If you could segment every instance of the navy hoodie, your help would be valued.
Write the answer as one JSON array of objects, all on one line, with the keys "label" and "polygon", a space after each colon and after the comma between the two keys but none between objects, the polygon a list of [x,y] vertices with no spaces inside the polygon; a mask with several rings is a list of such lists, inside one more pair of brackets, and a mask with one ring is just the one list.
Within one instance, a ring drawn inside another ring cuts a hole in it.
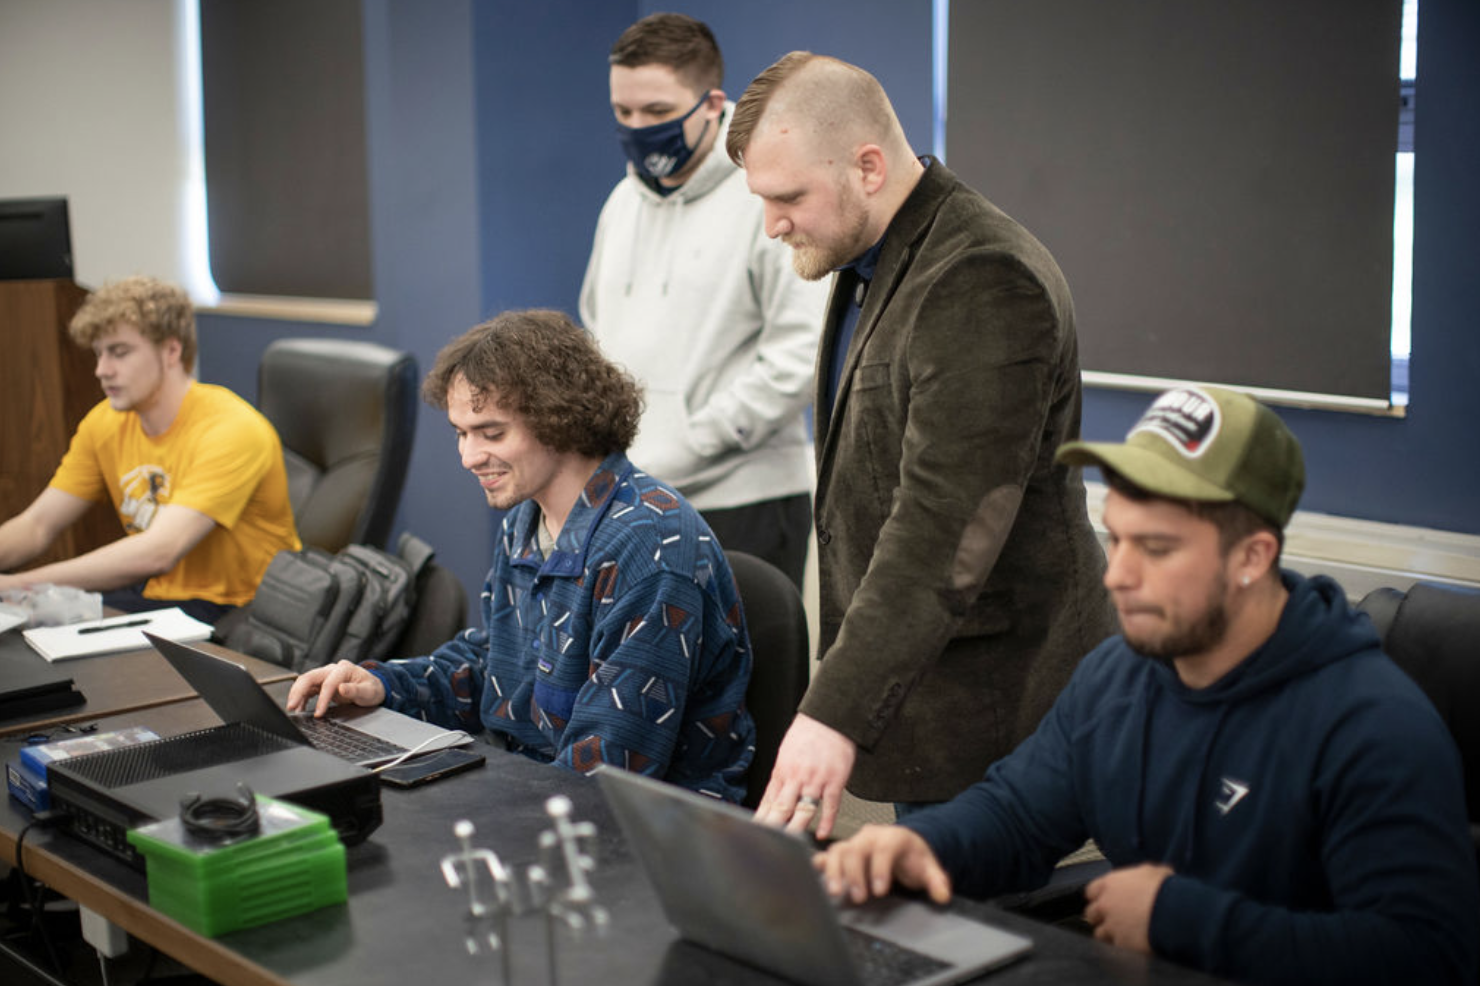
[{"label": "navy hoodie", "polygon": [[1169,665],[1140,656],[1116,635],[1088,655],[1035,734],[954,801],[912,816],[903,823],[925,836],[961,893],[979,897],[1042,886],[1057,859],[1093,837],[1114,867],[1163,862],[1176,870],[1158,892],[1148,931],[1157,953],[1231,978],[1262,983],[1474,983],[1480,889],[1466,814],[1458,754],[1436,710],[1413,682],[1384,655],[1369,619],[1351,609],[1336,582],[1282,573],[1290,596],[1273,636],[1232,671],[1204,690],[1185,687]]}]

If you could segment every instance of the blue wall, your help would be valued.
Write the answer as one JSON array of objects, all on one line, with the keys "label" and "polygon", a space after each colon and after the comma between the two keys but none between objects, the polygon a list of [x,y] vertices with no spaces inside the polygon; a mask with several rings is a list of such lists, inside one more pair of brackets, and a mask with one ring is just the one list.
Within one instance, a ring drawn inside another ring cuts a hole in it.
[{"label": "blue wall", "polygon": [[789,0],[618,3],[607,0],[545,0],[529,4],[485,2],[474,5],[478,136],[482,196],[483,308],[489,314],[509,308],[551,305],[574,313],[598,211],[624,170],[608,96],[608,52],[614,40],[630,23],[652,12],[678,10],[703,20],[714,31],[726,58],[725,92],[735,100],[753,77],[787,51],[803,48],[844,58],[873,69],[892,96],[911,139],[928,149],[932,115],[929,66],[931,33],[931,0],[870,0],[847,5],[850,28],[833,25],[834,2],[802,4]]},{"label": "blue wall", "polygon": [[[803,48],[852,60],[880,77],[918,151],[931,148],[931,0],[781,0],[662,2],[454,0],[429,5],[402,0],[364,0],[373,255],[379,318],[368,330],[202,315],[201,360],[203,378],[255,396],[257,363],[267,342],[286,335],[322,335],[372,339],[412,351],[426,370],[440,345],[486,316],[508,307],[553,306],[573,312],[597,211],[622,169],[606,95],[606,51],[625,25],[654,10],[681,9],[710,23],[727,55],[726,91],[735,98],[755,74],[788,49]],[[1471,0],[1425,0],[1420,25],[1412,402],[1406,421],[1321,412],[1282,412],[1305,443],[1312,476],[1305,508],[1480,534],[1480,469],[1471,428],[1480,418],[1480,336],[1469,323],[1480,304],[1471,240],[1480,223],[1480,63],[1470,56],[1480,41],[1480,7]],[[459,467],[450,431],[440,413],[424,407],[398,526],[425,536],[474,594],[486,570],[494,521],[478,489]],[[1119,438],[1148,401],[1146,395],[1089,392],[1084,431],[1093,438]]]},{"label": "blue wall", "polygon": [[[373,269],[379,316],[369,329],[216,316],[200,317],[201,376],[256,397],[256,371],[263,348],[277,337],[307,335],[367,339],[411,351],[425,371],[443,343],[480,320],[481,256],[474,78],[473,4],[468,0],[418,4],[388,0],[367,0],[364,4],[367,133]],[[484,499],[457,461],[454,442],[444,416],[423,406],[397,528],[411,529],[432,543],[441,559],[475,595],[487,570],[492,524]]]},{"label": "blue wall", "polygon": [[640,16],[664,10],[678,10],[704,21],[714,32],[726,59],[725,93],[734,101],[757,74],[790,50],[804,50],[845,59],[869,70],[884,86],[914,147],[922,154],[931,150],[933,112],[931,85],[932,0],[745,0],[695,0],[668,4],[660,1],[640,4]]}]

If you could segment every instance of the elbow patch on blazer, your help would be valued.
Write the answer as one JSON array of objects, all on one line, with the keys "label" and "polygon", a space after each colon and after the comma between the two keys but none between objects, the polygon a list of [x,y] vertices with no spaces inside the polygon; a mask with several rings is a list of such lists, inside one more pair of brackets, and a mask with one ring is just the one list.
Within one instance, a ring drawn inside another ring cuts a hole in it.
[{"label": "elbow patch on blazer", "polygon": [[963,611],[980,590],[996,562],[1009,533],[1023,495],[1022,486],[1004,485],[991,490],[980,502],[965,527],[953,559],[950,574],[951,588]]}]

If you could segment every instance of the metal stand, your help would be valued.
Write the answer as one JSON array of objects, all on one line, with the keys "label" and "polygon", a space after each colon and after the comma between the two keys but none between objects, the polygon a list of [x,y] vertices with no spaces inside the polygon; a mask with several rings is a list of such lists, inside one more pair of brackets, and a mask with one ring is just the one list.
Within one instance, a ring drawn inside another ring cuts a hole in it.
[{"label": "metal stand", "polygon": [[554,858],[559,858],[565,871],[567,886],[552,896],[546,908],[547,954],[550,986],[558,986],[555,943],[559,926],[564,925],[577,938],[590,931],[603,936],[610,923],[609,912],[598,901],[587,877],[595,868],[595,858],[590,849],[598,832],[592,822],[571,822],[573,806],[569,798],[558,795],[546,800],[545,809],[554,826],[539,835],[539,845],[544,871],[551,871]]},{"label": "metal stand", "polygon": [[[539,835],[540,862],[528,866],[522,873],[523,893],[516,892],[516,880],[491,850],[473,847],[474,825],[466,819],[455,822],[454,831],[462,849],[441,858],[441,871],[449,887],[468,890],[468,929],[465,940],[469,955],[499,952],[504,986],[511,986],[511,941],[508,930],[509,913],[544,913],[548,982],[557,985],[557,937],[560,926],[578,938],[588,933],[604,934],[610,925],[610,913],[597,900],[588,878],[596,864],[591,848],[597,833],[593,823],[571,821],[573,805],[565,795],[548,798],[545,807],[553,826]],[[492,901],[484,898],[480,874],[485,869],[492,882]],[[554,891],[551,876],[558,866],[564,870],[566,886]]]},{"label": "metal stand", "polygon": [[[489,849],[472,847],[473,824],[466,819],[455,822],[454,833],[461,845],[461,851],[443,857],[441,861],[442,875],[450,888],[464,887],[468,894],[468,928],[465,938],[465,944],[470,955],[476,955],[485,949],[500,953],[504,986],[511,986],[511,973],[508,940],[508,915],[514,904],[513,885],[509,875],[499,858]],[[493,900],[487,903],[480,895],[479,865],[486,870],[492,882]]]}]

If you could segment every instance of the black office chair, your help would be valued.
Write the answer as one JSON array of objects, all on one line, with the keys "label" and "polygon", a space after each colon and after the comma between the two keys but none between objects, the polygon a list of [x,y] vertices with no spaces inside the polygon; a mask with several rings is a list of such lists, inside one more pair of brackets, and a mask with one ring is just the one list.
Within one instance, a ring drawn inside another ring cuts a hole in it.
[{"label": "black office chair", "polygon": [[1372,619],[1387,653],[1418,684],[1433,703],[1450,730],[1461,756],[1468,813],[1477,852],[1480,856],[1480,719],[1475,710],[1480,707],[1480,591],[1419,581],[1405,592],[1391,587],[1378,588],[1368,593],[1357,606]]},{"label": "black office chair", "polygon": [[782,738],[790,725],[809,681],[809,637],[803,602],[794,583],[773,564],[740,551],[726,552],[741,600],[752,649],[752,675],[745,700],[756,726],[756,752],[750,767],[745,805],[754,809],[765,790]]},{"label": "black office chair", "polygon": [[465,587],[452,571],[434,561],[431,546],[410,532],[403,532],[397,540],[397,554],[418,572],[416,601],[408,623],[398,641],[388,654],[389,658],[420,656],[429,654],[467,627],[468,598]]},{"label": "black office chair", "polygon": [[290,498],[302,542],[334,552],[353,542],[385,548],[404,484],[414,432],[417,403],[417,363],[412,355],[370,342],[321,338],[297,338],[274,341],[265,350],[259,369],[259,408],[277,429],[284,447]]}]

